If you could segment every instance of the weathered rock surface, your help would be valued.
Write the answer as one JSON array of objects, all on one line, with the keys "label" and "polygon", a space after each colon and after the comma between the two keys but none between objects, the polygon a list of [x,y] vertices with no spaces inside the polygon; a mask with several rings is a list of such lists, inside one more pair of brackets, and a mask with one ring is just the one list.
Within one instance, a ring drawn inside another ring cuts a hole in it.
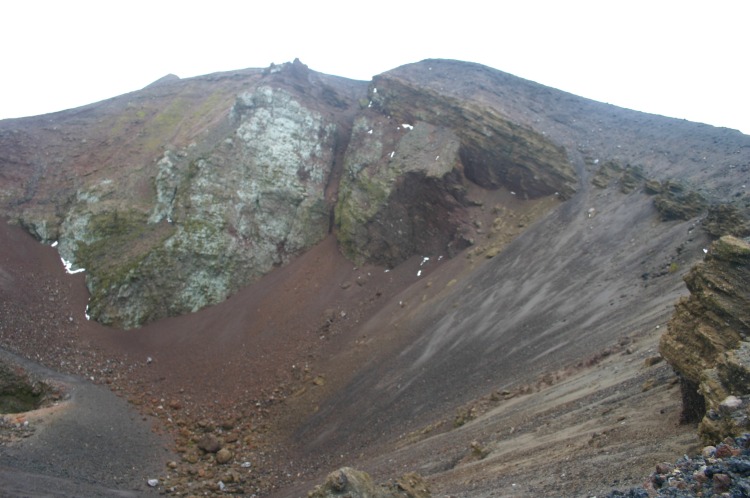
[{"label": "weathered rock surface", "polygon": [[747,341],[750,333],[750,243],[728,235],[711,244],[704,262],[697,265],[684,278],[691,295],[680,300],[660,344],[661,353],[683,378],[683,398],[688,406],[684,406],[686,418],[703,418],[699,431],[708,440],[719,440],[725,437],[739,434],[748,429],[750,382],[750,345]]},{"label": "weathered rock surface", "polygon": [[409,473],[396,480],[386,484],[376,485],[368,473],[347,467],[345,467],[329,474],[324,484],[317,487],[307,494],[309,498],[329,498],[338,497],[361,498],[429,498],[431,495],[425,482],[417,473]]},{"label": "weathered rock surface", "polygon": [[417,253],[432,254],[465,248],[469,243],[461,237],[461,227],[467,222],[461,219],[461,208],[467,205],[462,176],[460,172],[459,139],[451,129],[439,128],[423,122],[394,124],[390,119],[367,111],[355,121],[345,163],[345,173],[342,177],[336,214],[338,237],[346,254],[354,258],[394,265]]},{"label": "weathered rock surface", "polygon": [[[223,300],[238,289],[322,239],[328,233],[332,206],[326,195],[341,134],[338,116],[345,112],[359,84],[321,77],[297,61],[260,73],[216,76],[209,94],[193,95],[203,82],[169,79],[144,89],[123,107],[116,100],[87,111],[101,113],[100,121],[108,122],[113,136],[104,140],[90,125],[75,126],[60,119],[67,127],[53,129],[83,138],[63,137],[58,165],[43,164],[26,145],[32,139],[20,133],[5,134],[2,145],[38,171],[39,181],[16,191],[10,190],[12,210],[23,225],[44,243],[59,242],[58,252],[74,269],[85,268],[91,298],[88,314],[99,322],[128,329],[162,317],[183,314]],[[90,141],[122,140],[124,132],[134,135],[133,143],[123,144],[129,166],[121,156],[98,158],[102,163],[96,166],[88,150]],[[41,185],[50,172],[67,178],[57,187]]]},{"label": "weathered rock surface", "polygon": [[564,149],[530,128],[511,121],[496,107],[472,98],[461,100],[423,84],[416,83],[394,71],[376,77],[370,86],[368,106],[355,121],[346,158],[336,216],[339,239],[347,255],[355,259],[394,265],[415,254],[452,254],[471,245],[464,208],[468,205],[466,190],[468,182],[490,190],[504,188],[526,199],[554,196],[564,201],[575,191],[576,175]]},{"label": "weathered rock surface", "polygon": [[[93,105],[80,113],[99,113],[95,128],[64,113],[47,132],[55,136],[56,164],[36,155],[33,144],[41,130],[33,126],[1,134],[0,143],[8,151],[5,200],[20,223],[44,243],[58,242],[58,252],[73,270],[85,268],[90,293],[89,316],[104,324],[130,329],[163,317],[188,313],[220,301],[322,239],[331,228],[334,205],[338,240],[350,258],[393,266],[416,254],[451,255],[472,244],[466,188],[506,189],[527,200],[551,195],[563,201],[575,191],[576,175],[564,148],[530,127],[510,120],[497,105],[473,98],[460,99],[393,71],[374,79],[366,97],[364,84],[318,75],[298,61],[245,74],[224,74],[189,80],[165,78],[124,100],[113,99],[104,106]],[[94,144],[103,144],[114,153],[101,154]]]},{"label": "weathered rock surface", "polygon": [[707,201],[697,192],[687,188],[682,184],[672,181],[667,181],[662,183],[660,190],[654,200],[654,204],[664,221],[675,220],[688,220],[698,215],[707,208]]}]

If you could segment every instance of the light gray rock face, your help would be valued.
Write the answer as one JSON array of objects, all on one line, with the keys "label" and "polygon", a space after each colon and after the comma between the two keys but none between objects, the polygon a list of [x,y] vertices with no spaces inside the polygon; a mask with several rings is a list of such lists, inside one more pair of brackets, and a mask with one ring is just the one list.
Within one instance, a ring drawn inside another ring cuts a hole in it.
[{"label": "light gray rock face", "polygon": [[[318,112],[303,105],[287,90],[261,86],[238,96],[229,116],[228,133],[208,143],[195,144],[183,150],[168,150],[155,163],[153,207],[150,212],[107,210],[106,203],[90,204],[89,199],[102,197],[96,192],[80,192],[61,228],[60,252],[76,266],[86,267],[89,272],[87,280],[91,292],[90,315],[102,323],[130,328],[158,318],[192,311],[222,301],[237,289],[319,241],[328,233],[330,214],[324,196],[334,158],[336,126]],[[100,256],[109,251],[121,251],[124,257],[100,264]],[[149,241],[145,250],[133,243],[134,237]]]}]

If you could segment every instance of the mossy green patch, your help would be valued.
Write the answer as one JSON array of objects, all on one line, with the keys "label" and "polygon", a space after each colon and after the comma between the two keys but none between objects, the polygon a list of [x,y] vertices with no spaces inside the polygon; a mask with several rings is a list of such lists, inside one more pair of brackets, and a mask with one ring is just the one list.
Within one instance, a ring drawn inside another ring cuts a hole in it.
[{"label": "mossy green patch", "polygon": [[174,227],[168,223],[147,224],[148,214],[133,210],[128,211],[111,211],[99,213],[92,216],[88,226],[88,232],[93,241],[86,243],[79,243],[76,253],[76,258],[80,266],[86,268],[97,282],[98,291],[106,292],[111,286],[123,281],[126,275],[137,266],[142,259],[153,249],[160,246],[164,240],[174,233]]}]

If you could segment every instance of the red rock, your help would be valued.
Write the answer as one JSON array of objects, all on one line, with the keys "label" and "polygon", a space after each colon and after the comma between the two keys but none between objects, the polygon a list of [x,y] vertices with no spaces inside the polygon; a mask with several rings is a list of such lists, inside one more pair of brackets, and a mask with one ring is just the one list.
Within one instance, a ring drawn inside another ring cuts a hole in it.
[{"label": "red rock", "polygon": [[719,494],[726,492],[729,490],[731,483],[731,477],[726,474],[719,473],[713,475],[713,489],[714,493]]}]

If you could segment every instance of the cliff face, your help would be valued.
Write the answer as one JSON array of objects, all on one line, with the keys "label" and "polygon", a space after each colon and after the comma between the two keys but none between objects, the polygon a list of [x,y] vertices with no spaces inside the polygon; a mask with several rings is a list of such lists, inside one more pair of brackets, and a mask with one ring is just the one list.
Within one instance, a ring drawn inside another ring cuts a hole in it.
[{"label": "cliff face", "polygon": [[[477,203],[468,199],[467,190],[508,190],[522,199],[552,198],[562,202],[575,191],[576,176],[564,149],[528,126],[511,121],[494,105],[470,98],[460,99],[393,74],[377,77],[370,85],[319,75],[297,61],[268,69],[216,75],[183,81],[173,77],[121,98],[46,117],[47,125],[30,119],[7,122],[0,136],[5,154],[1,168],[8,216],[16,219],[44,243],[57,242],[60,255],[74,269],[85,269],[91,297],[88,314],[99,322],[129,329],[162,317],[183,314],[223,300],[243,286],[315,244],[334,228],[344,253],[358,262],[368,261],[393,266],[416,254],[454,254],[474,243],[478,225],[468,212]],[[47,144],[44,156],[33,148],[34,141]]]},{"label": "cliff face", "polygon": [[528,200],[549,196],[566,200],[575,190],[576,176],[565,150],[541,134],[504,116],[497,107],[471,98],[459,99],[391,72],[374,78],[369,88],[367,107],[356,120],[345,162],[345,172],[341,185],[341,201],[336,210],[339,238],[349,257],[395,265],[413,254],[454,253],[472,244],[471,230],[464,208],[470,204],[466,197],[466,189],[469,184],[488,190],[505,189]]},{"label": "cliff face", "polygon": [[683,378],[684,418],[702,419],[700,431],[707,441],[715,441],[747,431],[750,412],[750,345],[747,341],[750,333],[750,245],[747,241],[726,235],[711,245],[704,261],[692,268],[684,279],[691,294],[678,302],[667,333],[661,338],[660,351]]}]

